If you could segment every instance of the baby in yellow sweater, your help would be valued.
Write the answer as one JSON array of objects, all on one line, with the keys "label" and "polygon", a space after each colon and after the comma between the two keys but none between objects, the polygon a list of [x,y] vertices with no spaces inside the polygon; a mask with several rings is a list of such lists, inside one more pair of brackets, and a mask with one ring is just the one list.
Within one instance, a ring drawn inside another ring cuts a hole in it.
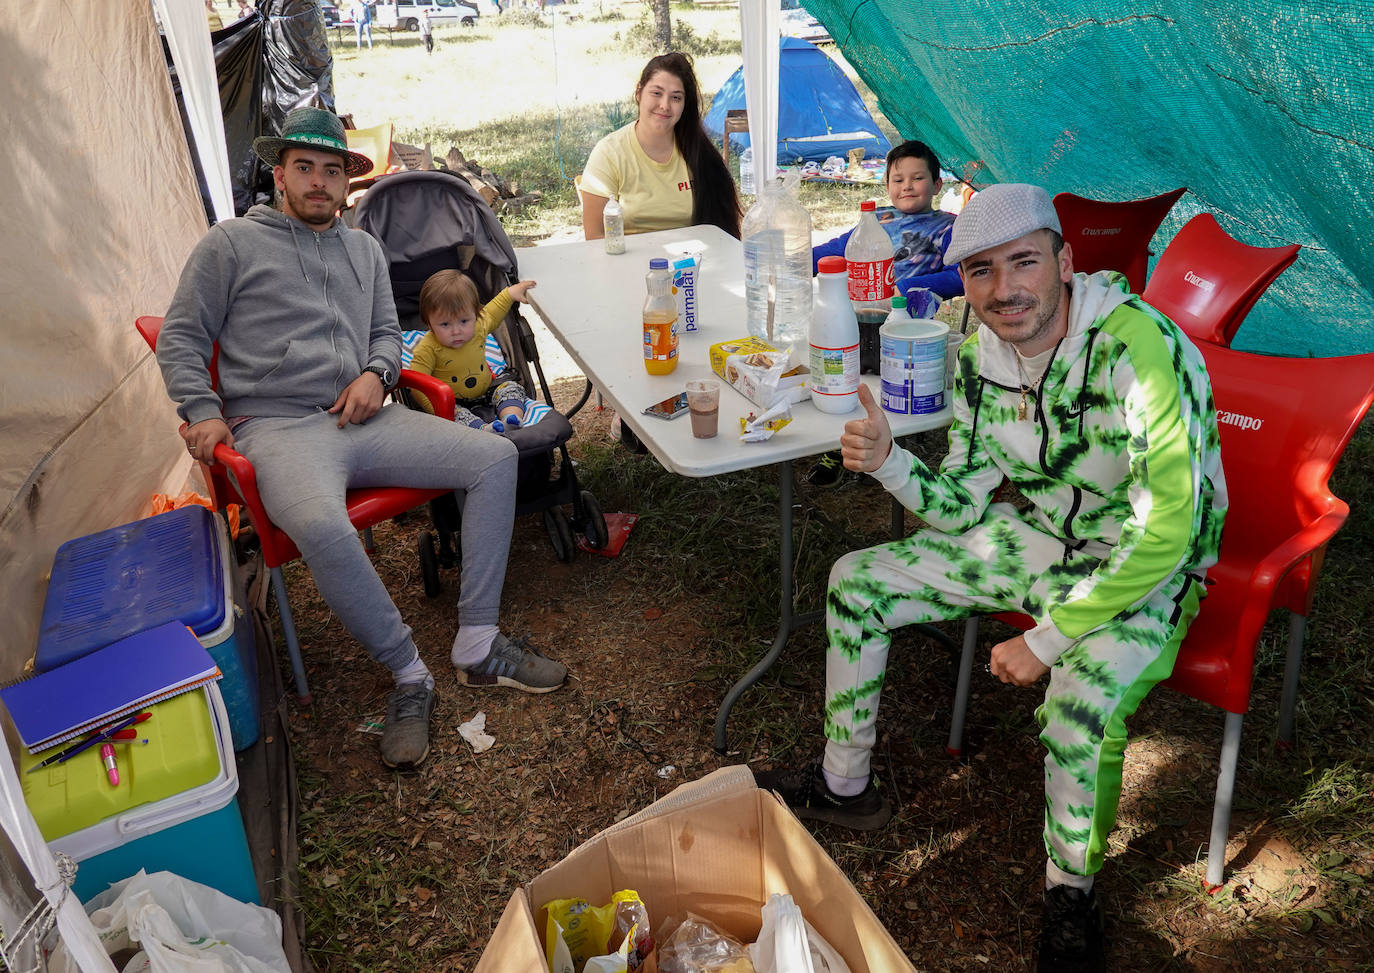
[{"label": "baby in yellow sweater", "polygon": [[[456,400],[455,420],[479,429],[484,428],[500,433],[507,427],[518,428],[524,417],[525,389],[504,374],[492,376],[485,358],[485,338],[499,325],[515,302],[528,303],[527,292],[536,282],[526,279],[508,287],[484,306],[474,282],[458,270],[443,270],[432,275],[422,287],[419,300],[419,315],[429,332],[415,348],[410,369],[448,381]],[[498,418],[487,425],[469,407],[491,404]],[[433,408],[423,395],[415,395],[421,407],[432,414]]]}]

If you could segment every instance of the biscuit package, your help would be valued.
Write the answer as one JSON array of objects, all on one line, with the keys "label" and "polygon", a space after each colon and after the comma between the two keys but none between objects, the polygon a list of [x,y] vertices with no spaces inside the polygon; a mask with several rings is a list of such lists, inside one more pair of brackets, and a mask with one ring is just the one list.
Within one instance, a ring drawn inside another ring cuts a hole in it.
[{"label": "biscuit package", "polygon": [[757,338],[746,337],[713,344],[709,350],[709,359],[713,371],[757,405],[767,409],[780,402],[799,403],[809,398],[809,368],[806,364],[793,365],[788,352],[779,350]]}]

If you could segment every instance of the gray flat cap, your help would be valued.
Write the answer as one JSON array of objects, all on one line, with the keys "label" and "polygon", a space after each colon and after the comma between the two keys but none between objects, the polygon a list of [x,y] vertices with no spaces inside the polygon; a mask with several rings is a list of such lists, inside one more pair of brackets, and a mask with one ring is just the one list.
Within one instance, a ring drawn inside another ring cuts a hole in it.
[{"label": "gray flat cap", "polygon": [[945,266],[954,266],[971,256],[1014,240],[1039,229],[1050,229],[1062,235],[1061,225],[1050,196],[1044,188],[1029,184],[1007,183],[991,185],[975,194],[964,207],[954,222],[950,242],[945,254]]}]

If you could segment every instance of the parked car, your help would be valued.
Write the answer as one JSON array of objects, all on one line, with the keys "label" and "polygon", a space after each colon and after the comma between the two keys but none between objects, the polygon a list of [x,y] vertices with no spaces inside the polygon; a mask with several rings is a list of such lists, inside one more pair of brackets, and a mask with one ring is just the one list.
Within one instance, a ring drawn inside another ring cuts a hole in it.
[{"label": "parked car", "polygon": [[334,3],[319,3],[325,28],[332,28],[339,27],[343,21],[341,15],[340,7]]},{"label": "parked car", "polygon": [[420,23],[420,9],[429,8],[431,23],[435,25],[460,24],[465,27],[475,26],[481,14],[478,8],[463,0],[392,0],[392,2],[378,3],[374,10],[374,19],[379,26],[391,25],[411,31],[418,31]]}]

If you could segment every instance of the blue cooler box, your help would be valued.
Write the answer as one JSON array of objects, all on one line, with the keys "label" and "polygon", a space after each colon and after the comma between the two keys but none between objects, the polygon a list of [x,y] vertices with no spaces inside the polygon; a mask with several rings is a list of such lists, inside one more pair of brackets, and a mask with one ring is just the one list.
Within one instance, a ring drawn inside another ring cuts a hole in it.
[{"label": "blue cooler box", "polygon": [[[138,804],[75,831],[49,840],[51,850],[69,855],[79,864],[72,890],[83,903],[141,868],[148,872],[166,870],[214,888],[240,901],[259,904],[258,888],[237,799],[238,782],[236,761],[230,742],[227,711],[216,683],[174,699],[183,717],[172,722],[164,703],[156,706],[152,720],[139,726],[158,742],[147,750],[179,746],[196,748],[194,763],[209,755],[215,771],[208,781],[160,799]],[[142,769],[139,749],[117,746],[123,778],[117,791],[126,795],[125,800],[137,800]],[[157,787],[166,762],[150,752],[150,786]],[[68,772],[89,771],[86,775],[98,781],[104,768],[91,760],[89,767],[73,768]],[[60,772],[62,764],[39,773]],[[37,796],[26,792],[32,809]]]},{"label": "blue cooler box", "polygon": [[130,635],[175,620],[190,628],[218,665],[234,750],[246,749],[258,740],[260,725],[256,649],[251,615],[235,603],[230,541],[222,519],[200,506],[192,505],[66,542],[57,550],[44,606],[34,669],[43,673]]}]

